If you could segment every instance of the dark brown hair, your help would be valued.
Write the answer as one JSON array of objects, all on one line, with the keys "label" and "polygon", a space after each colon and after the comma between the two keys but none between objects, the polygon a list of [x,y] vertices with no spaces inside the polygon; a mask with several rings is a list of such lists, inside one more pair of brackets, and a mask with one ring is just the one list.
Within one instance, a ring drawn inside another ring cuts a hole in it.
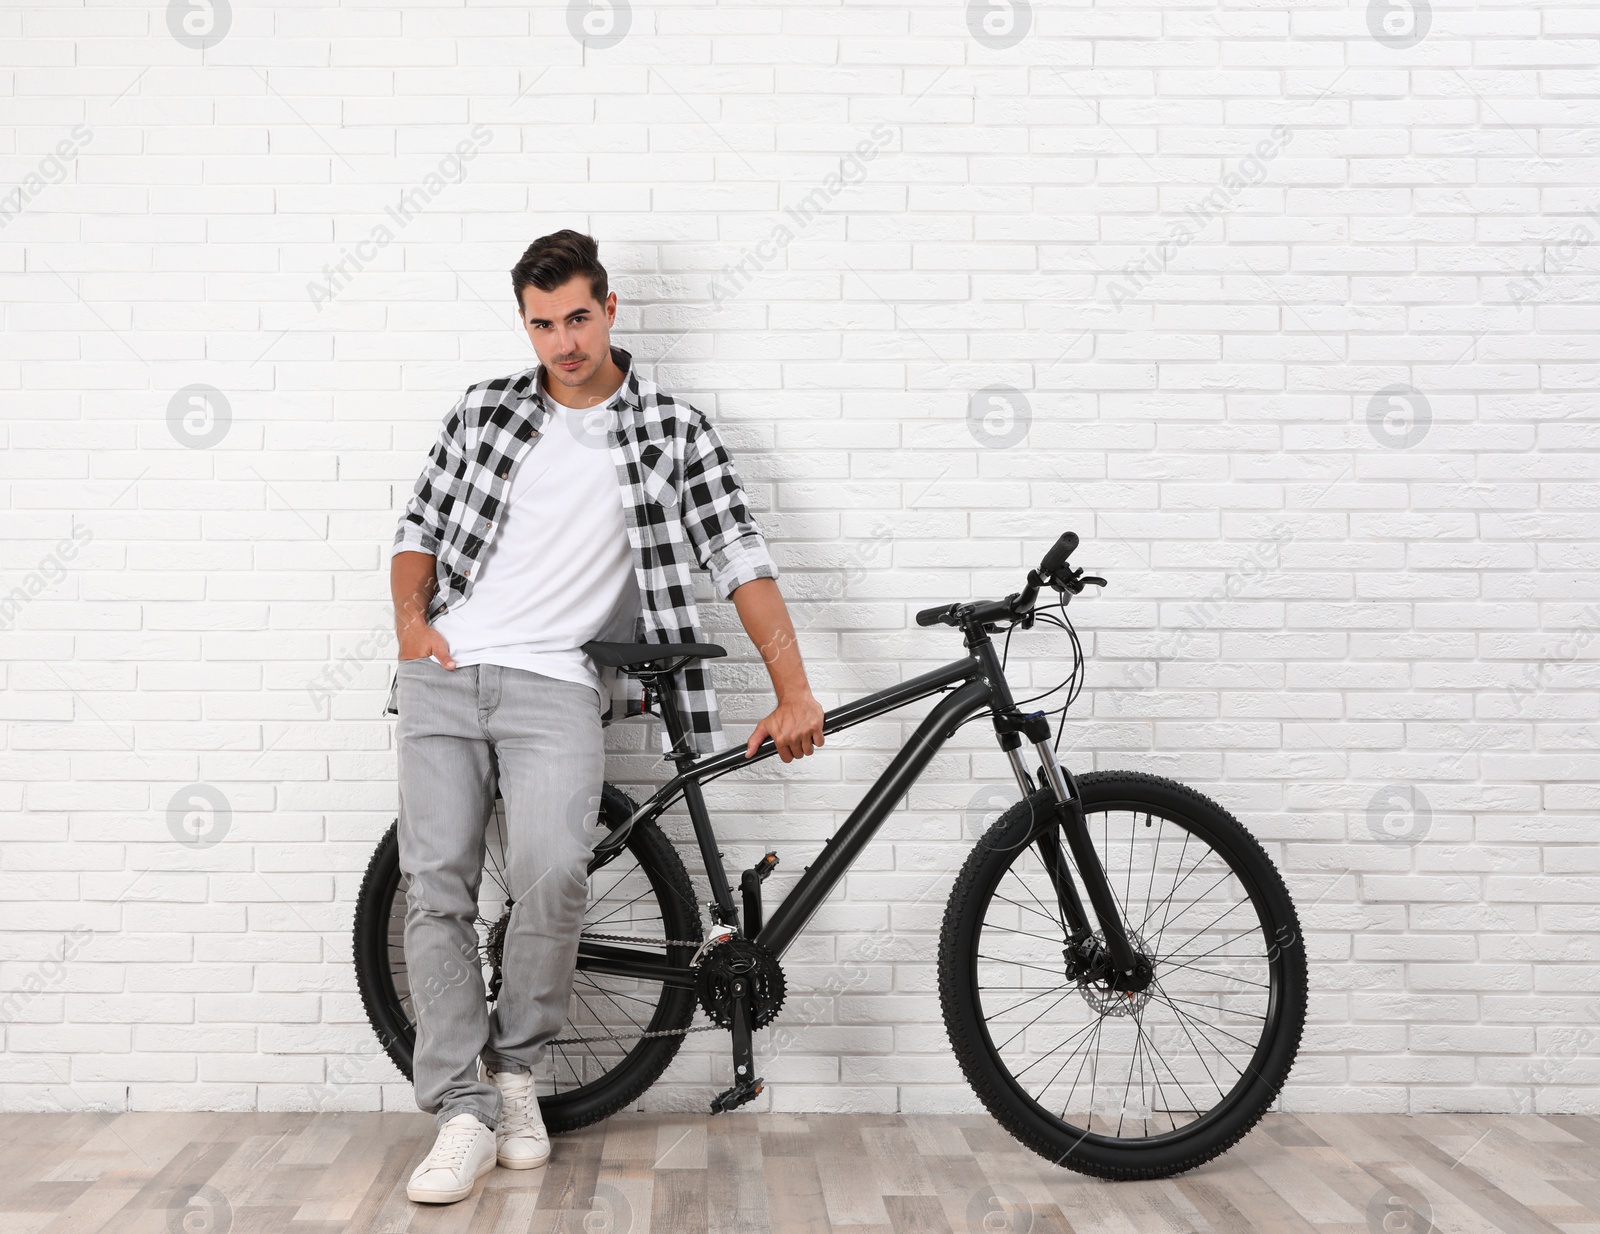
[{"label": "dark brown hair", "polygon": [[524,310],[522,295],[524,287],[531,285],[543,291],[552,291],[577,275],[587,275],[594,299],[603,307],[609,291],[607,272],[599,261],[596,241],[587,235],[567,228],[539,238],[532,243],[511,271],[514,293],[520,315]]}]

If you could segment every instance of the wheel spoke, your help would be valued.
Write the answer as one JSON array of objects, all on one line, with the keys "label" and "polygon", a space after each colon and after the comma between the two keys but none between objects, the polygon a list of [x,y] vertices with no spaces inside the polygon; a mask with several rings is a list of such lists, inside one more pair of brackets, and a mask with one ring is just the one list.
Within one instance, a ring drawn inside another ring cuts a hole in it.
[{"label": "wheel spoke", "polygon": [[[1199,1115],[1200,1107],[1189,1095],[1176,1071],[1167,1063],[1168,1075],[1176,1085],[1189,1110]],[[1165,1063],[1165,1059],[1145,1031],[1141,1015],[1133,1018],[1141,1038],[1146,1044],[1146,1049],[1154,1051],[1155,1057]],[[1159,1075],[1153,1072],[1159,1091],[1160,1087]],[[1177,1120],[1172,1120],[1175,1129]]]},{"label": "wheel spoke", "polygon": [[1043,914],[1030,907],[1011,900],[996,892],[993,897],[1012,905],[1020,910],[1043,916],[1053,924],[1058,926],[1061,924],[1059,918],[1050,914]]},{"label": "wheel spoke", "polygon": [[[1226,946],[1255,932],[1260,927],[1252,927],[1244,930],[1223,941],[1206,952],[1193,955],[1186,955],[1180,951],[1162,954],[1152,957],[1157,960],[1164,961],[1176,958],[1189,959],[1204,959]],[[1222,914],[1210,924],[1214,925],[1246,901],[1242,901],[1236,904]],[[1191,935],[1188,941],[1192,941],[1198,935]],[[1201,934],[1207,932],[1202,929]]]},{"label": "wheel spoke", "polygon": [[1063,938],[1054,938],[1029,932],[1001,926],[991,926],[990,929],[1000,932],[1015,934],[1031,938],[1039,939],[1057,946],[1063,946],[1067,940]]},{"label": "wheel spoke", "polygon": [[[1194,1016],[1179,1009],[1165,993],[1158,989],[1157,996],[1172,1009],[1175,1015],[1192,1024],[1204,1034],[1217,1033],[1252,1049],[1255,1044],[1228,1031],[1219,1025],[1207,1023]],[[1243,1068],[1236,1068],[1239,1073],[1243,1075]],[[1224,1054],[1224,1061],[1228,1061]],[[1218,1053],[1223,1054],[1219,1048]],[[1233,1065],[1230,1060],[1229,1065]]]},{"label": "wheel spoke", "polygon": [[1202,901],[1205,896],[1233,876],[1231,870],[1225,870],[1214,883],[1203,892],[1201,898],[1193,899],[1181,910],[1177,914],[1163,920],[1162,928],[1157,932],[1155,942],[1158,949],[1160,941],[1168,927]]},{"label": "wheel spoke", "polygon": [[1265,989],[1270,989],[1269,983],[1250,981],[1232,974],[1225,973],[1191,964],[1186,963],[1182,964],[1169,964],[1165,967],[1172,969],[1183,969],[1220,977],[1226,980]]},{"label": "wheel spoke", "polygon": [[[1069,987],[1065,984],[1038,991],[1023,1001],[1003,1009],[1003,1014],[1010,1014],[1038,999]],[[1023,987],[1021,991],[1006,991],[1009,992],[1025,992],[1036,988],[1030,987]],[[979,986],[980,990],[987,988]]]},{"label": "wheel spoke", "polygon": [[1030,1021],[1019,1029],[998,1046],[1002,1049],[1018,1036],[1024,1033],[1053,1009],[1057,1005],[1069,997],[1072,997],[1070,993],[1062,995],[1052,1007],[1048,1008],[1041,1012]]},{"label": "wheel spoke", "polygon": [[[1090,1024],[1083,1026],[1027,1066],[1013,1078],[1019,1079],[1028,1070],[1049,1058],[1057,1051],[1069,1044],[1073,1039],[1098,1026]],[[1058,1069],[1056,1075],[1077,1055],[1078,1051],[1074,1050],[1067,1058]],[[1050,1083],[1054,1082],[1054,1075],[1051,1081],[1045,1085],[1044,1091],[1048,1090]]]},{"label": "wheel spoke", "polygon": [[[1078,1068],[1072,1077],[1072,1088],[1067,1089],[1067,1104],[1072,1104],[1072,1094],[1078,1091],[1078,1079],[1083,1076],[1083,1070],[1090,1060],[1090,1053],[1094,1046],[1101,1030],[1098,1020],[1091,1024],[1086,1024],[1060,1045],[1065,1045],[1074,1037],[1082,1036],[1084,1031],[1091,1035],[1083,1043],[1083,1062],[1078,1064]],[[1078,1051],[1074,1050],[1061,1061],[1061,1065],[1056,1070],[1056,1074],[1050,1077],[1050,1083],[1037,1091],[1041,1099],[1045,1093],[1050,1092],[1050,1088],[1056,1080],[1061,1079],[1061,1072],[1067,1070],[1067,1065],[1078,1056]],[[1066,1106],[1062,1106],[1062,1117],[1066,1112]],[[1040,1059],[1040,1063],[1046,1060]]]}]

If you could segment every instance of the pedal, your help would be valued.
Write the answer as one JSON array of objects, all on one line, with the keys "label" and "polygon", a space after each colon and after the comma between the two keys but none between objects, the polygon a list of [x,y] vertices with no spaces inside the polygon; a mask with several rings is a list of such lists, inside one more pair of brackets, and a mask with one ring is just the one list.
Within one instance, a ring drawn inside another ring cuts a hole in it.
[{"label": "pedal", "polygon": [[764,1086],[763,1081],[758,1077],[748,1081],[737,1084],[718,1095],[711,1103],[710,1112],[714,1114],[735,1108],[752,1100],[761,1092]]},{"label": "pedal", "polygon": [[779,860],[776,851],[770,849],[762,859],[742,875],[741,884],[743,903],[743,924],[745,937],[754,939],[764,925],[764,912],[762,904],[760,886],[777,866]]}]

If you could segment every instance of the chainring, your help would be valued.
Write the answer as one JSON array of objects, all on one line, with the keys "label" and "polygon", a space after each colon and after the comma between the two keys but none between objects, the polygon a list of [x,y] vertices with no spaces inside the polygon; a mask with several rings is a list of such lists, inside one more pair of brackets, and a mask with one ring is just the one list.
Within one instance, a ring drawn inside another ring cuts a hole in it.
[{"label": "chainring", "polygon": [[785,998],[786,986],[783,972],[777,958],[767,949],[754,941],[733,937],[714,944],[701,960],[696,970],[695,991],[702,1008],[715,1024],[726,1029],[732,1029],[734,1007],[733,984],[736,978],[743,977],[751,986],[754,1017],[753,1029],[765,1027],[776,1018]]}]

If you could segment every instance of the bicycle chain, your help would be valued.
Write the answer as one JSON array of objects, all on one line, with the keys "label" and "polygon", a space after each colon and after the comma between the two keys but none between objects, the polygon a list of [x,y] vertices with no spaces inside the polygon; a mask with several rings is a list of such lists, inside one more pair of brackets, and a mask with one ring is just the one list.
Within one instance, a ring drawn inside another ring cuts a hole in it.
[{"label": "bicycle chain", "polygon": [[[644,1030],[624,1036],[609,1034],[598,1037],[579,1037],[554,1039],[548,1044],[574,1044],[607,1041],[624,1041],[686,1035],[690,1033],[715,1030],[721,1026],[713,1024],[669,1030]],[[702,940],[677,940],[618,935],[582,933],[579,938],[592,941],[610,941],[668,947],[674,946],[698,948],[702,945]]]},{"label": "bicycle chain", "polygon": [[579,939],[594,941],[617,941],[656,946],[677,946],[698,948],[704,940],[676,940],[647,937],[603,934],[581,933]]}]

